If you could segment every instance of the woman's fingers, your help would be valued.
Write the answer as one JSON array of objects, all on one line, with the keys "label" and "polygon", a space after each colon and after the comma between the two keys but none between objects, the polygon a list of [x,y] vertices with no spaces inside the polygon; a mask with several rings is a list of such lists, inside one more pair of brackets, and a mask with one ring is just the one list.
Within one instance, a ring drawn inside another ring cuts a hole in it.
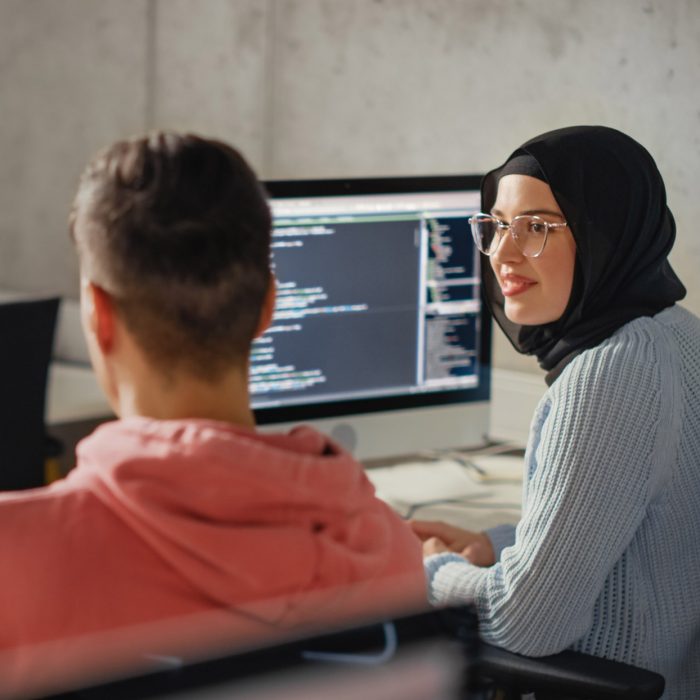
[{"label": "woman's fingers", "polygon": [[483,538],[475,541],[464,548],[461,553],[465,558],[475,565],[484,567],[493,565],[495,562],[495,557],[493,549],[489,539],[484,536]]},{"label": "woman's fingers", "polygon": [[492,566],[495,562],[495,556],[490,539],[485,534],[462,529],[440,521],[426,521],[412,520],[408,522],[415,533],[424,543],[423,550],[425,556],[439,552],[452,551],[464,556],[470,562],[478,566]]},{"label": "woman's fingers", "polygon": [[410,520],[409,524],[417,536],[424,541],[432,537],[436,537],[447,543],[450,543],[462,537],[469,539],[469,532],[440,521],[430,521]]},{"label": "woman's fingers", "polygon": [[431,555],[450,551],[449,549],[443,541],[436,537],[430,537],[423,542],[423,556],[426,557]]}]

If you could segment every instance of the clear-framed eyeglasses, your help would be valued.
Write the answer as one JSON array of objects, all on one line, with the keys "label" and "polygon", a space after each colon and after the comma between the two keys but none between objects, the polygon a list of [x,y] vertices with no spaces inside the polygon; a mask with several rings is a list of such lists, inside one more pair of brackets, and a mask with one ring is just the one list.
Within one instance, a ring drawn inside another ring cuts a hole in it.
[{"label": "clear-framed eyeglasses", "polygon": [[554,230],[567,227],[567,223],[551,223],[536,215],[522,215],[514,217],[509,225],[490,214],[478,213],[468,218],[473,238],[478,249],[487,256],[492,255],[497,250],[504,235],[509,231],[516,246],[524,256],[536,258],[541,255],[545,247],[550,230]]}]

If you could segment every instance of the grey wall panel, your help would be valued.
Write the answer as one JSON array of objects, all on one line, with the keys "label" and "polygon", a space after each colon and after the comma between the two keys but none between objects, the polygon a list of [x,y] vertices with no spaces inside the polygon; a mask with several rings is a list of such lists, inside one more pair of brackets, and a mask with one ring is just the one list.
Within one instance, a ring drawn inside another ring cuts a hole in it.
[{"label": "grey wall panel", "polygon": [[262,0],[155,0],[155,33],[153,51],[154,63],[151,90],[152,110],[150,126],[177,128],[222,138],[239,147],[259,171],[264,165],[265,112],[268,63],[266,59],[267,25],[267,3]]},{"label": "grey wall panel", "polygon": [[[665,177],[679,232],[672,260],[689,288],[687,307],[700,313],[700,252],[698,183],[700,173],[700,5],[696,0],[352,0],[0,0],[0,287],[76,293],[76,265],[65,235],[65,219],[79,172],[95,149],[123,136],[157,126],[192,130],[222,137],[240,146],[263,177],[313,177],[484,171],[502,161],[519,142],[541,131],[573,123],[602,123],[625,130],[649,147]],[[496,365],[532,370],[532,359],[519,358],[496,333]]]},{"label": "grey wall panel", "polygon": [[79,173],[94,151],[115,138],[141,130],[144,126],[145,88],[143,79],[146,53],[146,0],[127,0],[118,3],[87,0],[1,0],[0,15],[0,286],[26,290],[43,290],[73,295],[77,294],[77,267],[67,235],[66,220]]}]

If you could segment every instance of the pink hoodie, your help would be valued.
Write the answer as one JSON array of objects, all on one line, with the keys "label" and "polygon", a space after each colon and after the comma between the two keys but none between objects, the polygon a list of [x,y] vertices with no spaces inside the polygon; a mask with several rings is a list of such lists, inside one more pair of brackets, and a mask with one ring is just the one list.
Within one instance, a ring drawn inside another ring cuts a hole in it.
[{"label": "pink hoodie", "polygon": [[[77,446],[78,467],[64,480],[46,488],[0,495],[0,651],[0,666],[5,678],[36,673],[33,650],[54,648],[81,640],[91,640],[79,654],[102,644],[115,630],[132,632],[152,651],[162,651],[161,635],[143,632],[146,628],[169,629],[170,624],[199,619],[204,633],[249,639],[276,629],[415,608],[426,602],[420,544],[407,526],[377,497],[360,464],[319,433],[303,426],[288,434],[264,435],[224,423],[202,420],[165,421],[131,418],[104,425]],[[128,647],[133,650],[135,635],[130,633]],[[218,622],[211,623],[210,613],[216,612]]]}]

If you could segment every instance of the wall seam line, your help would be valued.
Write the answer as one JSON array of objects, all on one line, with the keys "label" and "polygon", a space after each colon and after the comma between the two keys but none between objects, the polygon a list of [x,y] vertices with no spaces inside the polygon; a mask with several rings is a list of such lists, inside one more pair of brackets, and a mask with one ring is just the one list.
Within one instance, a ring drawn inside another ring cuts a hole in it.
[{"label": "wall seam line", "polygon": [[145,130],[148,131],[155,128],[155,116],[156,108],[155,104],[156,84],[157,62],[157,50],[156,43],[158,8],[157,5],[158,0],[147,0],[146,11],[146,60],[145,83],[146,94],[145,97]]},{"label": "wall seam line", "polygon": [[264,53],[265,61],[264,78],[265,88],[263,98],[263,133],[262,174],[264,179],[272,179],[276,178],[275,167],[275,129],[276,123],[275,116],[276,64],[277,55],[276,48],[277,18],[277,5],[276,0],[267,0],[267,18],[265,26],[265,42]]}]

